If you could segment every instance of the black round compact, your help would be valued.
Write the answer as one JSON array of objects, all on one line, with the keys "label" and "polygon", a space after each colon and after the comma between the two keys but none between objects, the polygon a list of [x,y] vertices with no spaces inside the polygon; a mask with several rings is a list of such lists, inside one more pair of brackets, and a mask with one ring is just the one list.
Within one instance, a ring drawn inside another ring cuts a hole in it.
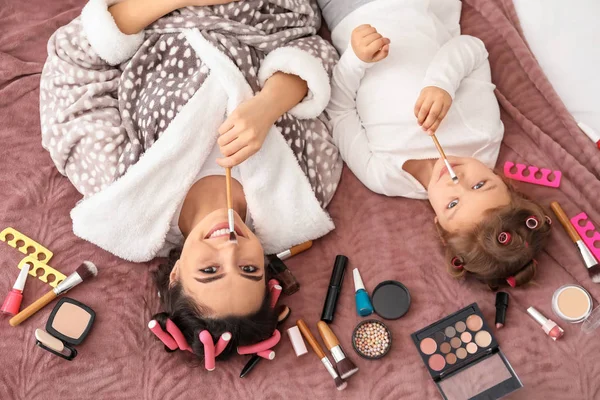
[{"label": "black round compact", "polygon": [[409,308],[411,303],[411,298],[408,290],[401,282],[390,280],[381,282],[372,293],[372,302],[374,310],[379,316],[385,319],[392,320],[397,319],[405,315]]}]

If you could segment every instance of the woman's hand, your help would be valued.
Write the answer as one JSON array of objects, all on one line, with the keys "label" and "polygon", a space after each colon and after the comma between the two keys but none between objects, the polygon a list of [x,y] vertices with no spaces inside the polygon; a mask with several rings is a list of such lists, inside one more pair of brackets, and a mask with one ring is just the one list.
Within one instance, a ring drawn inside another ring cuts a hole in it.
[{"label": "woman's hand", "polygon": [[275,110],[273,99],[264,93],[260,92],[252,98],[240,104],[221,126],[218,131],[221,136],[218,141],[221,152],[226,158],[217,159],[217,163],[224,168],[230,168],[238,165],[259,151],[271,127],[280,116]]},{"label": "woman's hand", "polygon": [[376,63],[388,57],[390,40],[379,34],[375,28],[370,25],[360,25],[352,31],[351,42],[352,48],[357,57],[364,62],[371,63]]},{"label": "woman's hand", "polygon": [[452,99],[448,92],[437,87],[429,86],[427,87],[423,88],[415,105],[414,112],[419,124],[429,135],[434,135],[440,124],[447,114],[452,104]]}]

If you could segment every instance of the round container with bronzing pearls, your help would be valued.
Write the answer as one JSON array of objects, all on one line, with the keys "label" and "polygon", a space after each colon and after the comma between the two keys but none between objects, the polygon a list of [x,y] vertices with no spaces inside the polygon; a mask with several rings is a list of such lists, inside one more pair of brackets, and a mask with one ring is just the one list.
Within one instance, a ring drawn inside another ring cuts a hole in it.
[{"label": "round container with bronzing pearls", "polygon": [[363,358],[373,360],[383,358],[389,351],[392,344],[392,336],[387,326],[379,320],[369,319],[358,324],[354,330],[352,336],[352,345],[357,354]]}]

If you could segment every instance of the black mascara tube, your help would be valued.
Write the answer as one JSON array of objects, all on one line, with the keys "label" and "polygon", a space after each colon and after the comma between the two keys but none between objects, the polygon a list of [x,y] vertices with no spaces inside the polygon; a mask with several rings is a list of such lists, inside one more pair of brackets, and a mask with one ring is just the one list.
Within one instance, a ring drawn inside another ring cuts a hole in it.
[{"label": "black mascara tube", "polygon": [[329,285],[321,317],[322,320],[330,324],[333,320],[338,298],[340,293],[348,258],[342,255],[337,255],[335,261]]}]

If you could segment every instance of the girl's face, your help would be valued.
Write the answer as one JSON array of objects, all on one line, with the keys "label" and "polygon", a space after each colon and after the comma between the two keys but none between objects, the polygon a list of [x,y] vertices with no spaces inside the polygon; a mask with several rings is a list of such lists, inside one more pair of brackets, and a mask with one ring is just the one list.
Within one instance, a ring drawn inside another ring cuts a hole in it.
[{"label": "girl's face", "polygon": [[212,310],[208,317],[245,316],[258,311],[264,299],[266,284],[263,248],[259,240],[235,212],[235,227],[238,243],[229,242],[227,209],[219,209],[206,216],[189,234],[184,244],[181,255],[171,273],[170,281],[180,281],[185,292],[197,302]]},{"label": "girl's face", "polygon": [[479,161],[473,158],[447,157],[459,180],[458,184],[453,183],[441,158],[435,163],[428,187],[429,200],[436,214],[436,220],[444,230],[452,232],[469,229],[482,220],[487,210],[507,205],[511,202],[508,188],[501,178],[490,169]]}]

